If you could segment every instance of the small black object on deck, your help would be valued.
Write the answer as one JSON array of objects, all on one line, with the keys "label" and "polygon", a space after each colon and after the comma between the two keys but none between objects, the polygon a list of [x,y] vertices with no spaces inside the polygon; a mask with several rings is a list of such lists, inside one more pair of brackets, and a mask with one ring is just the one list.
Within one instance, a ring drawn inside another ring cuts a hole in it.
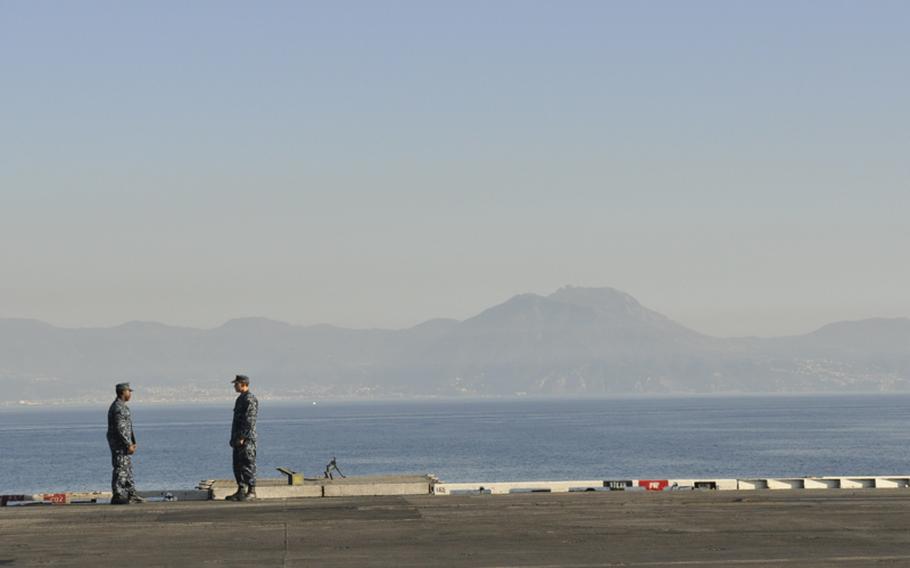
[{"label": "small black object on deck", "polygon": [[324,477],[330,479],[334,479],[332,472],[332,470],[336,471],[342,478],[346,477],[341,471],[338,467],[335,456],[333,456],[332,460],[328,463],[325,469]]}]

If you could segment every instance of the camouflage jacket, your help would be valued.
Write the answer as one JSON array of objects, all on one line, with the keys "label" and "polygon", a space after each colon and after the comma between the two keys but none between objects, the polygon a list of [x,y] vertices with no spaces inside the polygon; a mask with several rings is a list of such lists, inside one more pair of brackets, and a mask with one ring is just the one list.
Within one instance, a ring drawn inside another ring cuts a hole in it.
[{"label": "camouflage jacket", "polygon": [[135,444],[135,436],[133,430],[130,410],[126,403],[118,397],[111,405],[108,412],[108,420],[107,439],[111,449],[124,451],[128,449],[130,445]]},{"label": "camouflage jacket", "polygon": [[231,445],[235,446],[240,439],[254,443],[256,440],[256,422],[258,411],[258,399],[250,392],[248,391],[239,395],[236,400],[233,413],[233,419],[231,433]]}]

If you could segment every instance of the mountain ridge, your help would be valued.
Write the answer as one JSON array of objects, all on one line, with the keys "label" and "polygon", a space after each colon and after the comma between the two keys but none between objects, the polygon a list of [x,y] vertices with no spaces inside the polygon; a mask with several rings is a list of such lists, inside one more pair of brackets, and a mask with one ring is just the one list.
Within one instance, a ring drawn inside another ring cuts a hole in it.
[{"label": "mountain ridge", "polygon": [[910,390],[910,318],[887,318],[834,322],[804,335],[772,338],[717,338],[700,333],[640,304],[633,296],[613,288],[589,288],[566,286],[548,295],[519,294],[463,320],[435,318],[402,330],[352,329],[323,324],[303,326],[260,317],[234,318],[217,327],[202,329],[136,321],[103,328],[63,328],[29,319],[0,318],[0,401],[71,399],[104,393],[114,381],[131,380],[147,382],[145,394],[163,400],[180,400],[186,391],[214,396],[223,391],[224,378],[243,371],[258,379],[265,395],[280,397],[353,397],[571,395],[632,393],[797,392],[819,391]]}]

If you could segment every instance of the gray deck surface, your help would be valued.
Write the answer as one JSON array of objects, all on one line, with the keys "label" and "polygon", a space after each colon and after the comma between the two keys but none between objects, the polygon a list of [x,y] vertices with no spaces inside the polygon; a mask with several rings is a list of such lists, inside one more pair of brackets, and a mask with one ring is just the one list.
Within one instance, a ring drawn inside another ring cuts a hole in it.
[{"label": "gray deck surface", "polygon": [[591,568],[605,566],[910,566],[910,490],[862,490],[624,493],[601,493],[332,498],[268,501],[249,503],[211,502],[158,503],[126,506],[83,505],[0,508],[0,565],[135,566],[447,566],[468,567],[515,566]]}]

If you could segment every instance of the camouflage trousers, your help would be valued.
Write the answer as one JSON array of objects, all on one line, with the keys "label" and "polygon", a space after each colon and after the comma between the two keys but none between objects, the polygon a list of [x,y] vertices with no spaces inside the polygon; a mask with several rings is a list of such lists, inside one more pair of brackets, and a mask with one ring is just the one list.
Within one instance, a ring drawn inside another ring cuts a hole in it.
[{"label": "camouflage trousers", "polygon": [[256,481],[256,443],[248,441],[241,446],[233,448],[233,469],[236,482],[240,485],[244,485],[250,487],[255,487]]},{"label": "camouflage trousers", "polygon": [[123,450],[112,450],[112,465],[113,469],[111,486],[114,498],[126,498],[135,493],[135,489],[132,469],[131,456]]}]

